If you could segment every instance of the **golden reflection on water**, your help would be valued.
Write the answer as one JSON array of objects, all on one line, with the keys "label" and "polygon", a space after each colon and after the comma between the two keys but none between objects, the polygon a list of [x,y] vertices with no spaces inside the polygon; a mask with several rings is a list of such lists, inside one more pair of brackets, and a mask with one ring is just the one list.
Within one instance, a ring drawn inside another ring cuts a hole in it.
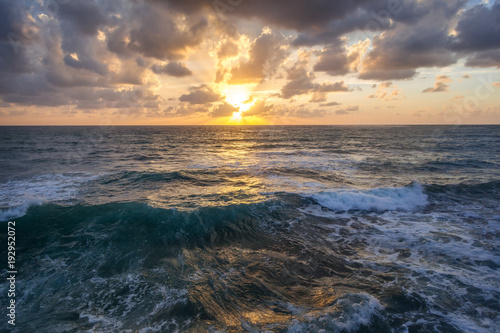
[{"label": "golden reflection on water", "polygon": [[209,151],[197,151],[192,153],[192,160],[185,163],[189,166],[179,171],[175,164],[171,165],[154,164],[147,166],[159,172],[177,172],[188,181],[181,179],[165,183],[161,190],[148,193],[147,200],[154,207],[174,207],[178,208],[187,207],[211,207],[232,204],[247,204],[259,202],[265,200],[266,196],[262,194],[266,189],[266,178],[262,176],[261,171],[257,172],[256,168],[264,162],[263,157],[255,152],[252,148],[256,143],[246,139],[250,136],[243,130],[234,130],[227,132],[222,131],[214,137]]},{"label": "golden reflection on water", "polygon": [[[291,271],[285,267],[292,258],[283,253],[266,250],[253,250],[236,247],[228,247],[210,250],[184,250],[184,254],[190,274],[188,278],[191,282],[188,291],[190,301],[202,308],[211,318],[205,324],[221,328],[228,332],[240,332],[246,326],[270,329],[286,328],[293,320],[306,321],[323,316],[336,313],[340,309],[334,304],[338,297],[332,287],[333,283],[330,278],[324,278],[314,281],[305,277],[300,280],[300,271]],[[282,271],[278,266],[284,266]],[[281,265],[275,263],[281,261]]]}]

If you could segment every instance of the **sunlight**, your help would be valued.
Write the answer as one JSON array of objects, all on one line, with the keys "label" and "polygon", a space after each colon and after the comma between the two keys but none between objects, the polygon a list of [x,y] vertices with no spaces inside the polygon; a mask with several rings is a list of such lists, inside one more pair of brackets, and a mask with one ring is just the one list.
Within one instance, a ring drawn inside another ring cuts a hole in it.
[{"label": "sunlight", "polygon": [[242,122],[243,118],[241,108],[239,112],[234,112],[230,120],[231,123],[240,124]]},{"label": "sunlight", "polygon": [[234,86],[228,85],[221,90],[226,97],[226,101],[235,107],[239,108],[240,111],[235,113],[232,118],[242,118],[242,112],[248,111],[255,101],[251,98],[250,93],[247,86],[242,85]]}]

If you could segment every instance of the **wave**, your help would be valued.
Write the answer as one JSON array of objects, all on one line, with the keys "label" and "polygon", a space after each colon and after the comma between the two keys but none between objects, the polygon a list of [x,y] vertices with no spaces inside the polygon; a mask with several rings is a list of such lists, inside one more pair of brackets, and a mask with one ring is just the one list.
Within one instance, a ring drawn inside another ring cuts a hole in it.
[{"label": "wave", "polygon": [[25,215],[29,207],[46,203],[66,203],[77,198],[80,192],[81,186],[100,177],[99,175],[88,173],[66,173],[64,174],[49,174],[37,176],[24,180],[11,180],[0,185],[0,221],[4,221],[20,217]]},{"label": "wave", "polygon": [[436,196],[440,196],[444,195],[457,197],[461,198],[466,197],[489,197],[496,198],[500,192],[500,180],[494,180],[489,182],[479,183],[468,183],[452,184],[442,185],[432,184],[425,187],[427,193]]},{"label": "wave", "polygon": [[380,212],[384,211],[393,210],[410,211],[428,204],[427,200],[428,196],[424,192],[423,188],[419,183],[415,183],[410,186],[398,188],[378,188],[366,190],[355,190],[341,189],[334,191],[316,193],[308,196],[318,204],[333,211],[348,211],[352,210],[369,211],[376,211]]},{"label": "wave", "polygon": [[111,240],[123,243],[135,244],[137,248],[149,249],[152,244],[163,245],[165,250],[182,247],[207,247],[236,240],[261,238],[260,224],[263,220],[263,216],[271,215],[276,203],[266,202],[258,204],[245,204],[222,207],[205,207],[190,211],[179,211],[175,209],[154,208],[145,203],[135,202],[129,203],[111,203],[100,205],[83,205],[65,206],[53,204],[46,204],[30,207],[22,218],[17,220],[26,235],[36,234],[41,238],[48,237],[63,230],[72,230],[77,234],[81,232],[83,236],[75,241],[85,243],[89,234],[108,235],[104,243]]}]

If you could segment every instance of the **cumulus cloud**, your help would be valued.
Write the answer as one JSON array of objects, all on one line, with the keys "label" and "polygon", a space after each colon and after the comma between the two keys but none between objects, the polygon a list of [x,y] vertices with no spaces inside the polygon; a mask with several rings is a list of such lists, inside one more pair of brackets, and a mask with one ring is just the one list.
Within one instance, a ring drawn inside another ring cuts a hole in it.
[{"label": "cumulus cloud", "polygon": [[384,80],[394,80],[409,79],[415,76],[418,68],[427,67],[443,67],[456,63],[458,58],[449,48],[450,40],[449,33],[452,23],[451,18],[460,10],[464,3],[459,0],[436,4],[434,10],[429,12],[413,24],[398,24],[392,29],[388,30],[373,38],[373,48],[363,61],[363,68],[360,74],[360,78],[365,79]]},{"label": "cumulus cloud", "polygon": [[186,64],[177,62],[171,62],[165,65],[160,65],[156,64],[152,66],[152,71],[158,74],[164,74],[169,75],[175,77],[183,77],[192,75],[192,71],[187,68]]},{"label": "cumulus cloud", "polygon": [[288,82],[282,87],[280,97],[285,99],[289,99],[295,96],[307,94],[313,94],[313,100],[315,101],[322,102],[326,100],[326,94],[333,92],[345,92],[350,91],[349,87],[342,81],[333,83],[329,82],[318,83],[314,82],[315,78],[314,73],[309,72],[307,68],[309,61],[309,54],[305,53],[300,56],[298,61],[287,71],[287,78]]},{"label": "cumulus cloud", "polygon": [[240,108],[237,108],[232,105],[227,103],[223,103],[215,107],[211,113],[212,118],[213,117],[227,117],[232,116],[234,112],[238,112]]},{"label": "cumulus cloud", "polygon": [[266,102],[262,100],[261,101],[257,101],[246,111],[244,113],[245,116],[256,116],[263,117],[275,115],[279,114],[279,113],[276,109],[275,111],[275,106],[271,104],[266,104]]},{"label": "cumulus cloud", "polygon": [[191,104],[197,105],[202,104],[209,104],[215,102],[221,101],[223,97],[219,94],[214,91],[211,87],[205,84],[203,84],[198,86],[189,88],[189,93],[183,95],[179,97],[179,101],[184,102]]},{"label": "cumulus cloud", "polygon": [[361,41],[348,48],[345,40],[334,44],[330,45],[321,51],[318,61],[314,67],[314,71],[319,72],[325,72],[333,76],[340,75],[344,75],[348,73],[357,71],[357,69],[361,61],[362,57],[366,52],[370,44],[370,40]]},{"label": "cumulus cloud", "polygon": [[462,14],[458,23],[455,29],[457,34],[452,44],[454,49],[457,50],[464,51],[463,50],[475,52],[500,48],[500,2],[496,1],[490,8],[489,8],[483,4],[477,5],[467,10]]},{"label": "cumulus cloud", "polygon": [[185,58],[190,48],[194,48],[202,42],[204,34],[208,27],[208,21],[204,18],[193,18],[189,21],[187,26],[178,18],[171,16],[170,12],[150,6],[143,6],[137,13],[141,20],[130,30],[128,48],[141,53],[146,56],[162,60],[176,60]]},{"label": "cumulus cloud", "polygon": [[448,75],[441,75],[436,77],[436,81],[433,87],[423,90],[423,93],[446,92],[449,91],[449,87],[448,83],[452,81]]},{"label": "cumulus cloud", "polygon": [[[383,82],[378,85],[378,87],[377,91],[373,94],[368,96],[368,98],[375,99],[379,99],[383,101],[392,101],[396,100],[403,99],[406,97],[402,95],[402,90],[400,89],[391,82]],[[393,89],[392,91],[390,90]]]},{"label": "cumulus cloud", "polygon": [[[327,101],[330,93],[351,91],[347,83],[353,77],[384,82],[413,79],[423,68],[440,68],[465,62],[468,67],[500,67],[500,1],[474,2],[463,0],[402,0],[395,2],[383,0],[360,0],[344,1],[316,0],[312,2],[293,0],[255,0],[236,3],[223,15],[215,9],[212,0],[125,0],[118,2],[103,0],[78,0],[53,2],[33,0],[16,1],[0,0],[0,103],[2,107],[29,106],[67,106],[87,112],[108,108],[122,111],[128,107],[139,112],[168,109],[165,104],[179,103],[165,115],[191,115],[203,112],[207,115],[231,114],[230,106],[221,103],[223,98],[211,84],[268,84],[277,96],[291,101],[302,95],[322,107],[337,107]],[[257,100],[246,114],[265,115],[318,116],[325,111],[281,106]],[[158,92],[165,81],[188,76],[194,86],[176,100]],[[385,86],[381,83],[370,97],[387,101],[404,98],[397,85]],[[447,78],[437,78],[434,86],[424,92],[443,92],[449,89]],[[197,73],[200,54],[215,66],[201,75]],[[333,76],[348,76],[337,82],[322,81],[323,73]],[[56,3],[56,7],[47,10],[43,4]],[[302,56],[305,49],[310,56]]]},{"label": "cumulus cloud", "polygon": [[489,50],[480,52],[476,52],[471,55],[466,61],[465,65],[471,67],[495,67],[500,68],[500,49],[495,49],[493,50]]},{"label": "cumulus cloud", "polygon": [[255,39],[250,48],[248,61],[242,61],[235,67],[231,71],[231,77],[229,81],[230,84],[260,83],[267,75],[272,74],[285,58],[287,54],[286,48],[283,46],[286,41],[283,37],[271,32],[265,31],[259,37]]}]

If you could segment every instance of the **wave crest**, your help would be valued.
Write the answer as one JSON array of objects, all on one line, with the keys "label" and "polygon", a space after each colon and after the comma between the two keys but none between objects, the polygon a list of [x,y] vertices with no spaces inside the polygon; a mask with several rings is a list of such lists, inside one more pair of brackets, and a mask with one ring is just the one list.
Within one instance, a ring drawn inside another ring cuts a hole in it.
[{"label": "wave crest", "polygon": [[419,183],[415,183],[410,186],[398,188],[378,188],[366,190],[352,190],[342,189],[334,191],[326,192],[310,195],[315,202],[324,207],[336,211],[347,211],[351,210],[372,211],[376,211],[381,212],[391,210],[411,211],[419,207],[427,205],[427,200],[428,196],[424,193],[423,187]]}]

